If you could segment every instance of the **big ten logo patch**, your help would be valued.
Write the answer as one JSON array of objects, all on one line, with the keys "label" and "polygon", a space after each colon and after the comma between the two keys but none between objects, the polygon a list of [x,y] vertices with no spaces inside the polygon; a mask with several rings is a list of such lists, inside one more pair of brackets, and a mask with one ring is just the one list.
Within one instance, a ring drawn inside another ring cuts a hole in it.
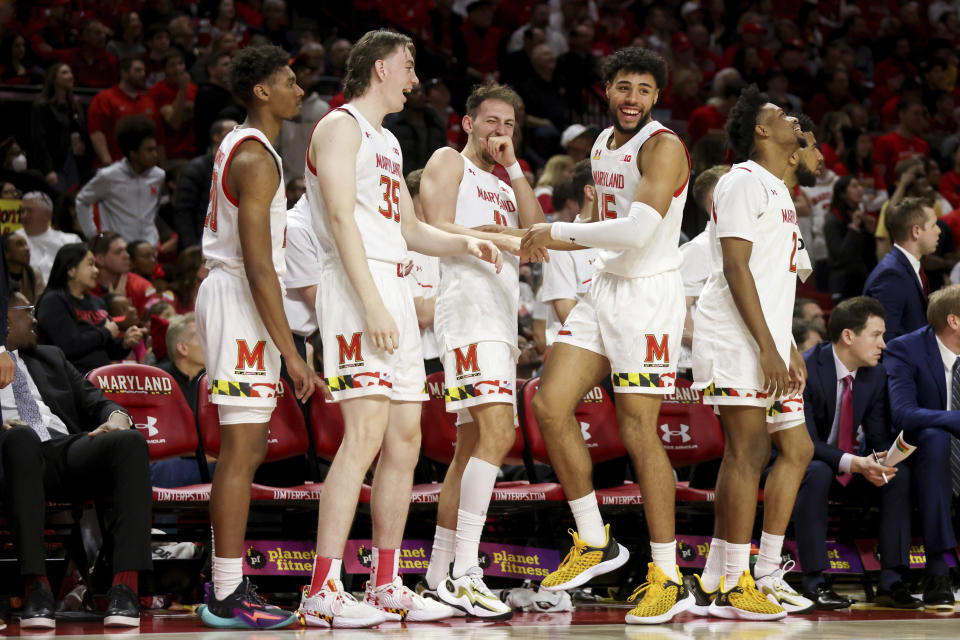
[{"label": "big ten logo patch", "polygon": [[456,367],[456,379],[459,380],[474,377],[480,375],[477,357],[477,344],[472,344],[465,348],[455,348],[454,351]]},{"label": "big ten logo patch", "polygon": [[362,332],[356,332],[352,334],[349,343],[343,334],[337,335],[338,351],[338,364],[339,368],[346,368],[362,366],[364,362],[361,348],[362,342]]},{"label": "big ten logo patch", "polygon": [[237,339],[237,347],[238,355],[234,373],[238,375],[265,375],[264,357],[265,341],[257,341],[252,349],[246,339]]},{"label": "big ten logo patch", "polygon": [[646,357],[644,362],[644,366],[651,367],[668,367],[670,362],[668,346],[668,336],[665,334],[646,334]]}]

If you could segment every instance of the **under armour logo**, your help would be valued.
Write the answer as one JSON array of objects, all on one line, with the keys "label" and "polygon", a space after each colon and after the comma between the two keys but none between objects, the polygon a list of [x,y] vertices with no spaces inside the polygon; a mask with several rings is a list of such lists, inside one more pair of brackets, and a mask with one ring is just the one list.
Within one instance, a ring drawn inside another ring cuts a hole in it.
[{"label": "under armour logo", "polygon": [[137,424],[134,426],[138,429],[142,429],[146,430],[146,434],[147,438],[151,438],[157,435],[159,432],[158,428],[155,426],[157,423],[157,419],[152,416],[148,416],[145,424]]},{"label": "under armour logo", "polygon": [[771,188],[771,192],[773,196],[777,196],[778,195],[776,190],[772,189]]},{"label": "under armour logo", "polygon": [[659,427],[663,434],[661,438],[664,442],[670,444],[674,437],[679,437],[682,444],[690,441],[692,437],[688,435],[689,425],[683,424],[679,425],[679,429],[675,430],[671,430],[668,424],[663,424]]},{"label": "under armour logo", "polygon": [[589,432],[590,424],[585,422],[579,422],[581,433],[585,442],[591,439],[591,435]]}]

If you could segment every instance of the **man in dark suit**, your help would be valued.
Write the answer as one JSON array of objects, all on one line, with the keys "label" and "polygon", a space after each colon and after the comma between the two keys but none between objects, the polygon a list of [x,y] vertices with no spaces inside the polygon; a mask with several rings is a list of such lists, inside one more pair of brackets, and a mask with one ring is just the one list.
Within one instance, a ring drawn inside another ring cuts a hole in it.
[{"label": "man in dark suit", "polygon": [[[9,297],[9,286],[7,266],[4,249],[4,242],[0,242],[0,309],[6,309]],[[15,372],[15,365],[11,355],[5,352],[5,347],[0,346],[0,390],[12,382]],[[5,340],[8,330],[6,315],[0,313],[0,336]],[[6,629],[5,621],[0,617],[0,630]]]},{"label": "man in dark suit", "polygon": [[886,225],[894,245],[873,270],[868,277],[864,287],[863,295],[875,298],[883,305],[886,316],[886,331],[883,338],[886,342],[922,327],[926,322],[928,286],[926,275],[921,266],[921,257],[931,254],[936,250],[940,234],[937,217],[930,201],[921,198],[907,197],[891,208],[886,219]]},{"label": "man in dark suit", "polygon": [[814,445],[814,457],[808,467],[797,496],[793,516],[806,596],[815,602],[818,609],[841,609],[853,603],[829,589],[822,575],[827,566],[827,504],[830,497],[846,502],[880,502],[879,549],[883,569],[877,596],[878,604],[903,608],[918,608],[923,604],[911,596],[901,578],[909,565],[910,523],[910,474],[905,464],[891,469],[873,458],[873,451],[886,451],[893,440],[886,408],[886,372],[878,364],[884,346],[884,309],[878,301],[867,297],[855,297],[840,303],[830,315],[828,333],[830,341],[815,346],[804,354],[808,375],[804,395],[806,425]]},{"label": "man in dark suit", "polygon": [[58,347],[38,346],[32,307],[22,294],[16,293],[10,298],[6,347],[22,370],[7,389],[0,389],[0,404],[4,420],[0,440],[4,505],[26,589],[25,603],[21,615],[21,628],[53,629],[56,604],[45,574],[44,516],[46,499],[74,502],[109,496],[113,501],[111,527],[116,542],[113,555],[114,581],[107,594],[109,602],[104,621],[105,626],[139,627],[138,572],[151,569],[151,489],[149,481],[148,450],[143,435],[132,427],[131,417],[117,404],[106,399],[99,390],[81,376]]},{"label": "man in dark suit", "polygon": [[892,341],[884,358],[884,365],[888,375],[888,389],[894,429],[902,429],[907,442],[917,447],[911,459],[912,473],[921,519],[926,558],[923,604],[928,608],[953,610],[954,598],[945,557],[957,544],[951,520],[951,447],[957,444],[951,439],[960,437],[960,312],[960,285],[951,285],[932,294],[927,312],[929,325]]}]

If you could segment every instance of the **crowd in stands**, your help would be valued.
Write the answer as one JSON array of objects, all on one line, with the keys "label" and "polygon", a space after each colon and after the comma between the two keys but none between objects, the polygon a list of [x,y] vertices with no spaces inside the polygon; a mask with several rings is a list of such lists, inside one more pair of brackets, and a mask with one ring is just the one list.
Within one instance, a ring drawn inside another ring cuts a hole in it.
[{"label": "crowd in stands", "polygon": [[[548,219],[571,221],[589,207],[584,191],[592,142],[610,120],[599,69],[605,56],[626,45],[655,49],[669,61],[669,77],[653,116],[683,138],[691,155],[691,183],[732,159],[725,145],[724,124],[743,87],[754,82],[785,110],[808,116],[824,159],[812,182],[792,190],[815,273],[801,288],[794,316],[794,336],[802,352],[828,340],[826,320],[835,304],[864,294],[883,304],[887,341],[925,326],[928,295],[960,279],[960,3],[947,1],[833,2],[577,0],[407,0],[395,2],[290,3],[280,0],[9,0],[0,4],[0,92],[32,97],[26,120],[0,122],[0,200],[19,200],[21,227],[3,237],[9,283],[35,311],[39,343],[58,346],[81,375],[108,362],[127,360],[160,365],[194,398],[203,366],[192,314],[198,286],[206,274],[200,246],[218,143],[246,114],[226,85],[231,57],[242,47],[271,43],[288,50],[296,81],[305,93],[300,116],[284,124],[276,147],[281,156],[291,212],[288,261],[287,314],[306,309],[294,327],[307,353],[319,354],[316,319],[309,319],[318,284],[301,265],[319,262],[310,241],[297,239],[297,229],[309,235],[309,218],[297,219],[295,205],[303,194],[307,143],[317,119],[344,103],[341,82],[352,39],[372,27],[390,27],[412,35],[417,47],[416,70],[420,81],[401,111],[384,120],[401,144],[405,173],[421,169],[438,147],[462,148],[464,99],[476,83],[503,82],[513,85],[525,102],[513,138],[520,162]],[[541,264],[521,268],[520,375],[536,373],[547,345],[543,327],[555,321],[553,299],[540,296]],[[704,198],[691,191],[683,223],[684,241],[702,234],[710,214],[711,184]],[[183,481],[176,469],[155,470],[154,484]]]}]

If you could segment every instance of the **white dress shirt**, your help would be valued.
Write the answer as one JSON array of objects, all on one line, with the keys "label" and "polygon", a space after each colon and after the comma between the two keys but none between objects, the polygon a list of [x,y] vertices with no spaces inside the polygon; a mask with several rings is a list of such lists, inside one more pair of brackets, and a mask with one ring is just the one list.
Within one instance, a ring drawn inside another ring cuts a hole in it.
[{"label": "white dress shirt", "polygon": [[[850,372],[837,355],[835,349],[832,349],[837,379],[836,403],[833,423],[827,439],[827,444],[831,446],[838,446],[839,434],[839,421],[841,410],[844,387],[843,381],[848,375],[853,377],[854,381],[856,377],[856,370]],[[845,452],[842,456],[838,466],[840,473],[850,473],[850,468],[854,454]],[[858,426],[854,426],[855,438],[855,442],[859,441],[861,437],[860,433],[862,429]],[[850,386],[852,391],[852,381]]]},{"label": "white dress shirt", "polygon": [[894,244],[895,248],[900,250],[907,258],[909,262],[916,274],[917,278],[923,291],[923,282],[920,273],[921,263],[919,259],[918,259],[905,249],[898,244]]},{"label": "white dress shirt", "polygon": [[952,406],[952,389],[953,367],[958,355],[952,351],[936,336],[936,340],[943,364],[944,368],[946,387],[945,386],[947,403],[946,410],[952,410],[956,408]]},{"label": "white dress shirt", "polygon": [[39,271],[46,283],[49,279],[54,259],[59,249],[64,245],[81,242],[80,237],[75,234],[60,231],[48,227],[43,233],[30,237],[22,228],[14,232],[26,238],[30,253],[30,265]]},{"label": "white dress shirt", "polygon": [[[36,385],[24,363],[18,356],[18,351],[12,351],[18,365],[23,365],[24,372],[31,392],[38,405],[43,424],[53,435],[58,434],[65,435],[69,434],[68,429],[61,419],[54,414],[43,400]],[[10,384],[0,390],[0,409],[3,421],[16,420],[20,419],[14,396],[13,385]]]}]

